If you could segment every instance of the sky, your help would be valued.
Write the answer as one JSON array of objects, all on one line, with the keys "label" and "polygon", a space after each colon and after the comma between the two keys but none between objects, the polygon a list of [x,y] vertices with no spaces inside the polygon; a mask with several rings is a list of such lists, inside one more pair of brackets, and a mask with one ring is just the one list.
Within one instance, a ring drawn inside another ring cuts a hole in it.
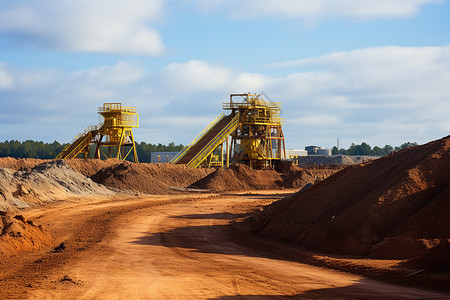
[{"label": "sky", "polygon": [[108,102],[120,102],[124,105],[136,107],[140,116],[140,127],[133,130],[136,142],[186,144],[222,112],[222,103],[228,101],[230,93],[262,93],[283,106],[284,130],[287,149],[300,149],[311,144],[331,148],[339,141],[340,149],[365,142],[372,146],[399,145],[405,142],[425,143],[450,135],[450,0],[257,0],[58,0],[30,0],[14,1],[0,0],[0,140],[25,140],[69,142],[86,127],[99,123],[97,108]]}]

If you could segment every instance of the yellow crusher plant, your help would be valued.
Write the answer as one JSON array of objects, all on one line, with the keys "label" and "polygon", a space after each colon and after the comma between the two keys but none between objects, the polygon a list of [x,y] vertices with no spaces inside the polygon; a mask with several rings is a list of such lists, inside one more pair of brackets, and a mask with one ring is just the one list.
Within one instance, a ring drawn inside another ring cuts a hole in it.
[{"label": "yellow crusher plant", "polygon": [[[229,115],[221,114],[212,122],[170,162],[177,164],[186,164],[193,168],[201,166],[207,167],[228,165],[232,163],[237,162],[245,163],[253,168],[271,167],[279,161],[286,158],[284,137],[282,127],[284,120],[280,118],[281,108],[281,103],[264,100],[264,96],[247,93],[245,94],[231,94],[229,102],[223,104],[223,109],[231,111]],[[241,99],[241,102],[235,102],[236,98]]]},{"label": "yellow crusher plant", "polygon": [[58,154],[57,158],[64,159],[70,159],[78,157],[91,158],[115,158],[125,160],[128,158],[134,162],[138,162],[138,157],[133,136],[132,129],[139,127],[139,117],[135,107],[122,106],[121,103],[104,103],[103,106],[98,108],[98,112],[100,115],[100,123],[86,128],[83,132],[79,134]]}]

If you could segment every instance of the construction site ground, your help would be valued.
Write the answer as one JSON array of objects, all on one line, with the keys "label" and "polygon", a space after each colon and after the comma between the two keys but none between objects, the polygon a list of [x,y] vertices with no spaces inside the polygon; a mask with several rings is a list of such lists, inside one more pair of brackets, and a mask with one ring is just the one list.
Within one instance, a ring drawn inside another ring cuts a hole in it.
[{"label": "construction site ground", "polygon": [[[259,238],[245,231],[238,222],[247,213],[281,198],[292,191],[267,190],[232,194],[202,194],[125,197],[109,196],[93,196],[70,200],[25,211],[28,217],[45,226],[54,239],[48,246],[35,251],[21,252],[1,260],[0,299],[25,298],[78,299],[121,298],[212,299],[255,299],[268,297],[279,298],[294,296],[305,298],[375,298],[379,299],[446,298],[450,294],[391,284],[386,282],[402,280],[405,274],[388,270],[395,270],[399,261],[374,260],[336,257],[312,253],[290,245]],[[322,267],[305,264],[305,260],[313,258],[324,263]],[[353,270],[354,274],[333,270],[323,266]],[[375,276],[385,282],[368,279]],[[364,276],[356,274],[364,268]]]},{"label": "construction site ground", "polygon": [[236,164],[227,169],[191,169],[184,165],[158,164],[137,164],[113,160],[47,160],[0,158],[0,299],[226,299],[308,298],[375,299],[450,299],[450,172],[450,136],[440,140],[408,149],[367,163],[350,166],[318,166],[304,169],[290,163],[280,164],[277,170],[254,170],[244,165]]}]

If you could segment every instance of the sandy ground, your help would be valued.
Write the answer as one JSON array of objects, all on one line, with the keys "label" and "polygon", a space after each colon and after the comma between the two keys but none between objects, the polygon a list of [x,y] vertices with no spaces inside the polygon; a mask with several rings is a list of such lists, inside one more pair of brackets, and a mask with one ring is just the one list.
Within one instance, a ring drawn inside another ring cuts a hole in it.
[{"label": "sandy ground", "polygon": [[[0,260],[0,299],[26,298],[73,299],[239,299],[294,298],[411,299],[433,299],[450,298],[447,294],[394,285],[369,279],[356,275],[304,264],[272,254],[267,249],[262,249],[259,239],[248,236],[238,238],[228,224],[250,210],[269,203],[282,197],[279,191],[223,195],[211,194],[132,197],[127,199],[107,196],[85,198],[27,211],[26,215],[47,228],[56,240],[50,248],[11,257]],[[291,247],[280,244],[277,252],[292,251]]]}]

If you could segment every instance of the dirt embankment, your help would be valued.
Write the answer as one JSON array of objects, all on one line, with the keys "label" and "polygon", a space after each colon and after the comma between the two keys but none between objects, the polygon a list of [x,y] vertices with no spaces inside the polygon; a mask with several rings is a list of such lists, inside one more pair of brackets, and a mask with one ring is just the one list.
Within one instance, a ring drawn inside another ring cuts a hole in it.
[{"label": "dirt embankment", "polygon": [[170,194],[179,193],[179,189],[183,189],[214,171],[214,169],[192,169],[184,165],[178,165],[159,163],[160,164],[148,163],[140,163],[138,164],[120,161],[121,163],[113,164],[105,168],[100,169],[98,172],[91,176],[92,180],[98,183],[117,190],[128,190],[148,194]]},{"label": "dirt embankment", "polygon": [[57,201],[64,200],[70,197],[92,195],[113,195],[114,192],[101,185],[94,182],[90,179],[72,169],[62,160],[54,160],[39,164],[33,167],[28,171],[22,169],[15,171],[18,168],[10,169],[0,167],[0,210],[5,211],[17,208],[23,208],[33,204],[42,204]]},{"label": "dirt embankment", "polygon": [[14,217],[9,213],[0,211],[0,257],[3,258],[16,254],[22,251],[26,251],[42,247],[42,246],[49,245],[52,240],[51,236],[40,226],[36,225],[33,221],[28,220],[21,215],[15,215]]},{"label": "dirt embankment", "polygon": [[6,168],[17,171],[20,170],[29,171],[34,167],[40,164],[51,161],[52,160],[45,159],[23,158],[1,157],[0,158],[0,168]]},{"label": "dirt embankment", "polygon": [[254,226],[255,232],[277,239],[296,243],[308,247],[333,253],[366,255],[377,258],[396,258],[401,259],[414,257],[424,254],[426,250],[450,238],[450,136],[427,144],[409,148],[389,156],[378,159],[365,166],[351,166],[306,190],[301,191],[266,208],[261,215],[257,216],[258,220]]},{"label": "dirt embankment", "polygon": [[289,162],[285,162],[279,165],[278,171],[272,170],[254,170],[243,164],[232,164],[229,169],[218,168],[212,173],[198,181],[194,183],[190,187],[206,189],[216,192],[233,191],[241,191],[259,189],[272,189],[295,188],[301,188],[309,184],[313,184],[326,178],[342,169],[340,168],[323,168],[303,169]]}]

